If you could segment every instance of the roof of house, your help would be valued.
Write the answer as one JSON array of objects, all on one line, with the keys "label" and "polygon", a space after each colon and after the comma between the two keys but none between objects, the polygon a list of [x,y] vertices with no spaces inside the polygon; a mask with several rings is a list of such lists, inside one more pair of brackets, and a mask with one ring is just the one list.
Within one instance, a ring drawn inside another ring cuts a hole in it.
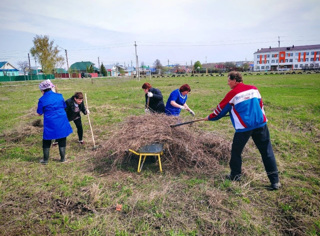
[{"label": "roof of house", "polygon": [[7,61],[3,61],[1,62],[0,63],[0,70],[3,71],[20,71],[8,62]]},{"label": "roof of house", "polygon": [[56,73],[68,73],[65,69],[61,68],[55,68]]},{"label": "roof of house", "polygon": [[71,65],[70,68],[70,69],[74,69],[83,71],[87,71],[85,70],[92,65],[94,69],[95,70],[99,70],[98,68],[94,67],[94,63],[93,63],[89,61],[85,61],[87,62],[81,61],[83,62],[77,62]]},{"label": "roof of house", "polygon": [[113,70],[111,69],[115,69],[115,65],[104,65],[106,69]]},{"label": "roof of house", "polygon": [[0,63],[0,68],[7,63],[7,61],[3,61],[1,62]]},{"label": "roof of house", "polygon": [[295,50],[293,51],[310,50],[319,50],[320,48],[320,44],[316,45],[312,45],[296,46],[293,45],[288,47],[280,47],[270,48],[272,47],[266,48],[262,48],[256,52],[254,53],[266,53],[273,52],[286,51]]}]

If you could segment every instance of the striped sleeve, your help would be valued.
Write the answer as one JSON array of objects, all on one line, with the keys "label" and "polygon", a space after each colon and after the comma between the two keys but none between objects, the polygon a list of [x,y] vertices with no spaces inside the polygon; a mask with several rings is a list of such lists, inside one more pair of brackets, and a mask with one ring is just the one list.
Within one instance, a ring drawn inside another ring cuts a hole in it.
[{"label": "striped sleeve", "polygon": [[231,104],[229,103],[233,96],[234,96],[233,91],[230,91],[225,97],[217,106],[215,110],[208,116],[208,119],[214,121],[214,120],[218,120],[226,115],[231,109]]}]

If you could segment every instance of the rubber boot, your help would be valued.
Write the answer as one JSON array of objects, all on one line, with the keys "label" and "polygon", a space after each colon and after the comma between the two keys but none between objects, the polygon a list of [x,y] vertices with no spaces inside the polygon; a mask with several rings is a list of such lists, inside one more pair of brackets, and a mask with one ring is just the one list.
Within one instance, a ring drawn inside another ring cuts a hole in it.
[{"label": "rubber boot", "polygon": [[50,148],[43,148],[43,159],[39,162],[42,164],[47,165],[48,163],[49,158]]},{"label": "rubber boot", "polygon": [[60,162],[66,162],[65,157],[66,147],[59,147],[59,151],[61,159],[60,158]]}]

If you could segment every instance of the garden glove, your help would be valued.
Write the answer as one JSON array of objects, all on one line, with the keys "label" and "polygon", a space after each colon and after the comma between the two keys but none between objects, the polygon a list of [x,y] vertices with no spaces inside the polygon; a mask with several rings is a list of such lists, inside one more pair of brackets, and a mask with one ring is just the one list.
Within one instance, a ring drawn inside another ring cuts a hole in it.
[{"label": "garden glove", "polygon": [[90,114],[90,112],[87,108],[86,110],[86,113],[89,114]]},{"label": "garden glove", "polygon": [[148,92],[147,95],[149,97],[153,97],[153,93],[152,92]]},{"label": "garden glove", "polygon": [[195,116],[195,112],[190,109],[189,112],[192,116]]},{"label": "garden glove", "polygon": [[146,114],[150,113],[150,110],[146,108],[145,111]]},{"label": "garden glove", "polygon": [[185,110],[183,109],[187,109],[183,106],[180,106],[180,109]]}]

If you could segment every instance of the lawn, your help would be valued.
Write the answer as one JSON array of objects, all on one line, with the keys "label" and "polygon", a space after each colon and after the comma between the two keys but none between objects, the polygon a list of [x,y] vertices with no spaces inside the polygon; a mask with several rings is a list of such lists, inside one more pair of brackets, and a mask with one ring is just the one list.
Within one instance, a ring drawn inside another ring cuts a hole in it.
[{"label": "lawn", "polygon": [[[0,168],[0,235],[216,235],[320,235],[320,161],[319,157],[320,127],[320,74],[289,75],[254,75],[244,76],[244,83],[256,85],[263,97],[268,124],[280,174],[280,179],[283,187],[278,191],[269,191],[267,187],[269,185],[260,156],[252,141],[248,143],[243,155],[243,167],[244,177],[241,182],[230,182],[223,177],[229,173],[228,161],[220,161],[220,167],[214,170],[199,172],[185,171],[177,172],[166,169],[161,174],[155,163],[146,163],[141,173],[136,173],[136,168],[120,167],[102,173],[96,166],[99,148],[94,151],[88,119],[83,116],[85,146],[78,146],[75,125],[71,122],[74,133],[67,138],[67,164],[58,163],[59,157],[58,148],[51,148],[49,164],[45,166],[39,164],[42,154],[42,128],[31,124],[39,118],[36,114],[37,102],[41,95],[38,86],[39,81],[31,81],[0,83]],[[106,143],[121,123],[126,122],[129,117],[144,116],[144,94],[141,87],[144,82],[150,82],[152,86],[161,90],[165,103],[171,91],[186,83],[190,84],[192,90],[188,97],[188,106],[197,113],[195,118],[203,118],[211,112],[229,90],[226,77],[215,77],[144,78],[140,80],[125,78],[73,79],[57,79],[52,81],[67,100],[74,92],[81,91],[87,94],[90,112],[90,117],[97,147],[101,147]],[[234,130],[228,117],[215,122],[199,122],[191,126],[182,126],[186,129],[217,134],[229,143],[232,141]],[[187,112],[182,111],[182,120],[192,120]],[[121,211],[116,210],[117,203],[122,205]],[[111,161],[106,158],[105,165],[110,165]]]}]

